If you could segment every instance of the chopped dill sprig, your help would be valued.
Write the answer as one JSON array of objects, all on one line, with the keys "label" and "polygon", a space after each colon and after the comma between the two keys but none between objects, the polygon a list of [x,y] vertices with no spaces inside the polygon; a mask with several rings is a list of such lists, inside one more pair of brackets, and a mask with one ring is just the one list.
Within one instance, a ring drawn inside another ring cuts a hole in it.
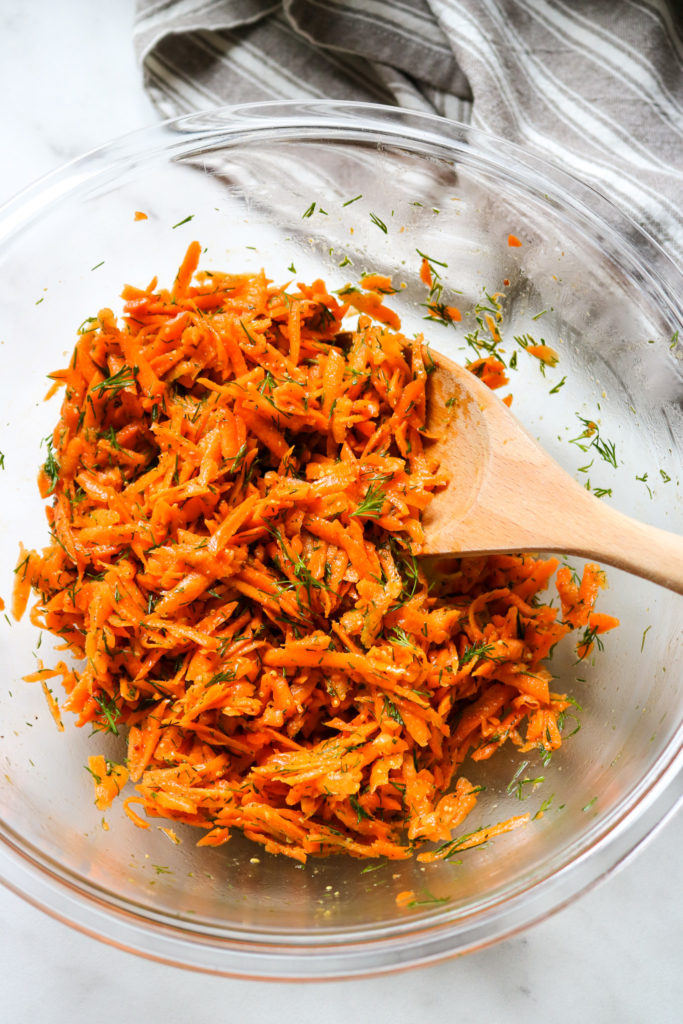
[{"label": "chopped dill sprig", "polygon": [[[595,448],[602,459],[610,464],[616,469],[618,465],[615,446],[614,442],[609,441],[604,439],[596,422],[577,415],[577,417],[583,425],[585,429],[579,436],[570,440],[570,443],[576,444],[582,451],[586,452],[591,447]],[[586,442],[590,437],[590,441]]]},{"label": "chopped dill sprig", "polygon": [[371,212],[370,217],[371,220],[383,233],[388,234],[388,230],[387,226],[375,213]]},{"label": "chopped dill sprig", "polygon": [[429,265],[432,274],[434,274],[434,264],[443,268],[448,268],[448,263],[439,260],[425,253],[416,247],[416,251],[421,258],[426,260]]},{"label": "chopped dill sprig", "polygon": [[563,387],[566,382],[566,376],[563,376],[562,378],[554,387],[550,389],[549,394],[554,394],[558,393],[561,388]]},{"label": "chopped dill sprig", "polygon": [[487,659],[487,656],[493,648],[492,644],[483,642],[485,643],[476,644],[466,648],[459,660],[460,667],[464,666],[474,659],[481,658]]},{"label": "chopped dill sprig", "polygon": [[390,639],[392,643],[409,648],[414,648],[415,644],[413,640],[405,630],[400,627],[394,627],[391,632]]},{"label": "chopped dill sprig", "polygon": [[367,518],[378,518],[381,516],[384,503],[386,499],[386,495],[382,485],[384,479],[371,483],[363,499],[356,509],[351,513],[351,517],[359,516],[363,516]]},{"label": "chopped dill sprig", "polygon": [[349,796],[349,802],[356,813],[358,824],[363,819],[368,819],[372,817],[361,805],[358,799],[355,795],[351,794]]},{"label": "chopped dill sprig", "polygon": [[120,391],[135,384],[135,376],[134,372],[131,368],[124,364],[118,371],[91,388],[91,393],[100,392],[103,394],[110,391],[112,397]]},{"label": "chopped dill sprig", "polygon": [[44,442],[47,452],[47,456],[43,466],[43,470],[50,481],[50,487],[46,495],[53,494],[59,479],[60,471],[60,466],[54,455],[52,437],[49,435],[41,441],[41,446]]},{"label": "chopped dill sprig", "polygon": [[524,796],[524,786],[531,785],[533,790],[538,785],[545,781],[545,777],[541,776],[532,779],[527,777],[519,778],[528,766],[529,761],[523,761],[518,768],[506,789],[508,795],[514,794],[518,800],[522,800],[527,798],[530,793]]},{"label": "chopped dill sprig", "polygon": [[92,696],[99,707],[102,716],[105,718],[106,724],[104,731],[110,732],[118,737],[119,731],[116,724],[122,715],[113,698],[109,698],[104,694],[97,694]]},{"label": "chopped dill sprig", "polygon": [[653,493],[648,483],[648,473],[646,472],[640,476],[636,475],[635,479],[640,482],[644,483],[649,494],[651,500],[653,496]]},{"label": "chopped dill sprig", "polygon": [[428,892],[424,896],[413,899],[405,905],[409,909],[428,905],[448,903],[452,897],[449,896],[437,897]]},{"label": "chopped dill sprig", "polygon": [[399,710],[390,698],[385,696],[384,700],[383,711],[391,718],[402,726],[405,724]]}]

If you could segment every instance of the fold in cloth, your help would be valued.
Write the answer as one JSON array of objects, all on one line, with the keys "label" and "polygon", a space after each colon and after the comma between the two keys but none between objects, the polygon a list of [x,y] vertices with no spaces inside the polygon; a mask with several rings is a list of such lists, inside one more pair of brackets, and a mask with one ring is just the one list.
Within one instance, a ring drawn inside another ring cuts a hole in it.
[{"label": "fold in cloth", "polygon": [[675,260],[683,261],[683,8],[672,0],[477,0],[139,0],[134,39],[149,93],[164,116],[255,100],[325,98],[389,103],[469,122],[545,156],[610,197],[664,246]]}]

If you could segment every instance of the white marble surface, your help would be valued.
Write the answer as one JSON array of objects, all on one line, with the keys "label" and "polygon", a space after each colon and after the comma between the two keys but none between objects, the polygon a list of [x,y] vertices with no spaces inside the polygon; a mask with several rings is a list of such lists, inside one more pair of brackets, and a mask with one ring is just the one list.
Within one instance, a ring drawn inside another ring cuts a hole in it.
[{"label": "white marble surface", "polygon": [[[388,978],[295,987],[208,977],[145,961],[97,943],[54,921],[0,886],[0,1021],[64,1024],[89,1020],[102,1024],[139,1019],[155,1024],[207,1019],[255,1024],[275,1015],[282,1024],[324,1020],[328,1024],[371,1018],[395,1023],[472,1018],[502,1022],[530,1019],[560,1024],[582,1020],[595,1024],[681,1021],[683,921],[681,904],[683,816],[679,815],[616,875],[549,920],[489,950],[443,965]],[[46,171],[116,135],[154,121],[157,116],[142,90],[131,47],[132,0],[34,0],[29,4],[0,0],[0,127],[0,202]]]}]

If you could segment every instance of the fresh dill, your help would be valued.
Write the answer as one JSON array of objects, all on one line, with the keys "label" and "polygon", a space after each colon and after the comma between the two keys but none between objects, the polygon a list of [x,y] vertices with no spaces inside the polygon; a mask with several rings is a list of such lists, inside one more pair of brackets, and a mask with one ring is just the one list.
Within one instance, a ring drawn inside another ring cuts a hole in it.
[{"label": "fresh dill", "polygon": [[604,439],[596,422],[577,415],[577,417],[584,426],[584,430],[578,437],[571,439],[571,443],[577,444],[580,449],[585,452],[591,447],[595,448],[602,459],[610,464],[616,469],[618,465],[615,446],[614,442],[609,441]]},{"label": "fresh dill", "polygon": [[96,773],[87,765],[84,765],[85,770],[90,774],[95,781],[97,785],[101,785],[103,779]]},{"label": "fresh dill", "polygon": [[418,561],[411,551],[404,548],[392,537],[389,538],[389,545],[391,553],[402,580],[402,589],[399,601],[391,607],[391,611],[399,608],[414,596],[420,583]]},{"label": "fresh dill", "polygon": [[94,330],[94,327],[88,325],[97,324],[99,319],[95,317],[86,317],[82,322],[77,329],[77,334],[84,334]]},{"label": "fresh dill", "polygon": [[392,719],[402,726],[405,724],[403,719],[399,710],[390,698],[385,696],[384,701],[383,711]]},{"label": "fresh dill", "polygon": [[[274,528],[270,531],[275,537],[282,555],[287,561],[295,578],[294,580],[287,578],[279,582],[278,585],[281,591],[290,590],[296,591],[296,599],[301,611],[304,611],[300,598],[300,589],[305,590],[307,597],[309,609],[312,603],[312,590],[330,590],[329,586],[325,580],[314,577],[303,557],[299,554],[292,558],[287,550],[283,537],[279,528]],[[282,567],[278,561],[278,566],[282,572]]]},{"label": "fresh dill", "polygon": [[[482,829],[478,829],[460,836],[444,844],[438,848],[436,852],[444,855],[443,860],[449,860],[458,852],[462,849],[465,844],[480,832],[486,833],[490,826],[486,826]],[[484,845],[487,839],[483,838],[479,843],[473,844],[473,848]]]},{"label": "fresh dill", "polygon": [[[581,729],[581,723],[575,714],[569,712],[565,709],[558,714],[557,719],[557,724],[559,732],[563,732],[567,717],[571,717],[576,723],[576,725],[572,732],[568,734],[570,738]],[[582,706],[574,699],[568,696],[566,699],[579,713],[583,710]]]},{"label": "fresh dill", "polygon": [[367,518],[379,518],[381,515],[386,496],[382,486],[383,481],[381,480],[373,484],[372,481],[363,499],[355,510],[351,513],[351,517],[358,516],[363,516]]},{"label": "fresh dill", "polygon": [[135,384],[135,376],[134,372],[131,368],[124,364],[118,371],[90,388],[91,393],[100,392],[103,394],[108,391],[112,397],[117,394],[122,390]]},{"label": "fresh dill", "polygon": [[358,824],[363,819],[369,819],[371,816],[361,805],[358,799],[355,795],[351,794],[349,796],[349,802],[356,813]]},{"label": "fresh dill", "polygon": [[122,715],[113,698],[109,698],[103,694],[97,694],[93,696],[106,723],[104,731],[110,732],[118,737],[119,731],[116,723]]},{"label": "fresh dill", "polygon": [[113,448],[118,451],[122,450],[117,440],[115,428],[110,424],[107,429],[98,433],[98,438],[108,441]]},{"label": "fresh dill", "polygon": [[405,905],[409,909],[416,908],[422,906],[437,904],[441,904],[449,902],[451,898],[450,896],[439,897],[433,896],[431,893],[427,892],[424,896],[413,899]]},{"label": "fresh dill", "polygon": [[538,785],[545,781],[545,777],[541,776],[534,778],[525,777],[519,778],[528,766],[529,761],[523,761],[518,768],[507,787],[506,792],[510,795],[514,793],[517,799],[522,800],[526,799],[530,794],[524,795],[524,786],[530,785],[534,789]]},{"label": "fresh dill", "polygon": [[532,820],[535,820],[541,817],[551,806],[553,802],[554,798],[554,794],[551,794],[550,797],[546,798],[541,805],[539,809],[534,816]]},{"label": "fresh dill", "polygon": [[243,466],[247,453],[247,447],[245,442],[235,455],[228,460],[230,464],[228,465],[227,470],[228,473],[233,474],[237,473]]},{"label": "fresh dill", "polygon": [[644,483],[648,492],[650,499],[654,498],[653,497],[653,493],[648,483],[648,473],[646,472],[640,476],[636,475],[635,479],[640,482]]},{"label": "fresh dill", "polygon": [[381,861],[376,864],[372,864],[368,865],[361,870],[361,874],[371,873],[386,866],[387,861]]},{"label": "fresh dill", "polygon": [[50,481],[50,487],[46,495],[53,494],[59,479],[60,471],[60,466],[54,455],[52,436],[47,435],[41,442],[41,446],[44,442],[47,452],[47,456],[43,465],[43,470]]},{"label": "fresh dill", "polygon": [[561,388],[563,387],[566,382],[566,376],[563,376],[562,378],[554,387],[550,389],[549,394],[554,394],[558,393]]},{"label": "fresh dill", "polygon": [[459,660],[460,667],[464,666],[474,659],[481,658],[487,659],[488,655],[493,648],[492,644],[485,642],[469,646],[465,648],[462,655]]},{"label": "fresh dill", "polygon": [[416,248],[416,251],[421,258],[426,260],[430,267],[430,268],[435,265],[439,266],[443,268],[448,268],[448,263],[437,259],[434,257],[429,255],[422,251],[418,248]]},{"label": "fresh dill", "polygon": [[209,679],[205,685],[207,688],[215,684],[234,681],[236,677],[236,672],[231,669],[223,669],[216,673]]},{"label": "fresh dill", "polygon": [[414,648],[415,644],[413,640],[405,630],[400,627],[394,627],[391,632],[390,639],[392,643],[409,648]]}]

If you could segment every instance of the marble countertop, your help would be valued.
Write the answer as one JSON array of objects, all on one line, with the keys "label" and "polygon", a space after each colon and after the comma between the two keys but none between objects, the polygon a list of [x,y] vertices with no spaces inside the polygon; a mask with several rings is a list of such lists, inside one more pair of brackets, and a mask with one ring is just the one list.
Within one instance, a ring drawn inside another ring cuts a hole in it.
[{"label": "marble countertop", "polygon": [[[55,921],[0,886],[0,964],[2,1020],[56,1024],[92,1019],[103,1024],[135,1019],[172,1024],[192,1018],[257,1024],[276,1010],[280,1024],[324,1019],[327,1024],[365,1018],[394,1022],[478,1018],[504,1022],[528,1016],[557,1024],[584,1019],[594,1024],[679,1021],[683,996],[683,975],[680,964],[683,941],[682,880],[683,816],[678,815],[614,876],[548,920],[488,950],[441,965],[388,978],[292,986],[216,978],[146,961],[92,940]],[[57,165],[120,134],[158,120],[143,90],[130,43],[134,0],[94,3],[89,0],[35,0],[27,8],[8,2],[0,4],[3,53],[0,63],[0,103],[3,143],[0,159],[0,202]]]}]

